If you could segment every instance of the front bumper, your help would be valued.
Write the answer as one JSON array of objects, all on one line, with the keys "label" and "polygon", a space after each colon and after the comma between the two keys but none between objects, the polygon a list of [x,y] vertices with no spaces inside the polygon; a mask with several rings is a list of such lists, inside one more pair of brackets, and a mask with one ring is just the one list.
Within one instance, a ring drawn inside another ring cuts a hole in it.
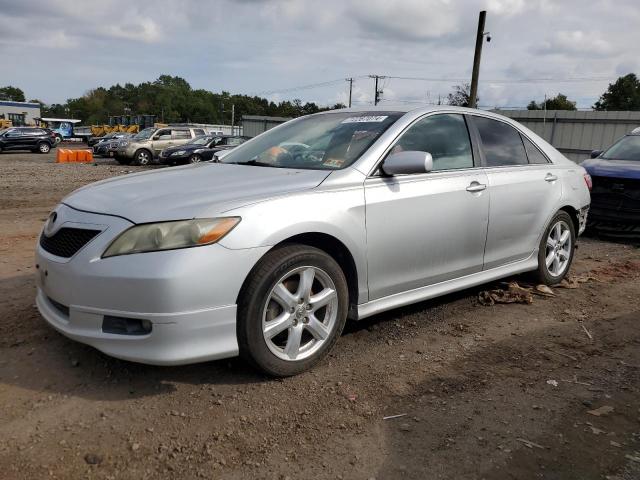
[{"label": "front bumper", "polygon": [[[238,353],[236,334],[236,300],[243,282],[253,266],[269,248],[231,250],[218,244],[177,250],[127,255],[102,259],[101,255],[113,239],[133,224],[121,218],[82,212],[61,204],[56,211],[66,227],[98,229],[102,232],[69,259],[53,256],[38,245],[36,252],[37,307],[47,322],[67,337],[92,346],[116,358],[158,365],[177,365],[233,356]],[[151,333],[142,335],[115,334],[103,332],[104,316],[146,320],[152,323]]]},{"label": "front bumper", "polygon": [[183,163],[188,162],[189,157],[191,156],[193,152],[189,152],[185,154],[177,156],[169,154],[170,155],[164,155],[164,152],[161,152],[156,161],[161,164],[179,163]]},{"label": "front bumper", "polygon": [[[71,305],[67,314],[53,303],[40,286],[37,291],[36,304],[43,318],[58,331],[69,338],[91,346],[109,355],[120,359],[155,365],[178,365],[230,357],[238,354],[236,335],[236,306],[232,305],[205,310],[164,314],[155,314],[114,310],[93,309],[89,307]],[[140,318],[150,320],[153,326],[151,333],[144,335],[126,335],[106,333],[102,331],[103,320],[106,315],[128,318]]]}]

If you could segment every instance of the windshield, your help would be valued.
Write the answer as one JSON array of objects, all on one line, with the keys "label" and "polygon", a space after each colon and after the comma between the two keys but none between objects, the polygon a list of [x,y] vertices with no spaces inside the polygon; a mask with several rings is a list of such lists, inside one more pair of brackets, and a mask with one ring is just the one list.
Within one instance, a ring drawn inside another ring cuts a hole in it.
[{"label": "windshield", "polygon": [[223,163],[243,164],[285,168],[328,170],[340,169],[349,166],[360,157],[387,128],[404,114],[399,112],[346,112],[312,115],[289,122],[280,127],[262,134],[254,140],[234,149],[220,160]]},{"label": "windshield", "polygon": [[612,146],[601,155],[601,158],[616,160],[621,160],[640,161],[640,135],[630,135],[624,137]]},{"label": "windshield", "polygon": [[215,137],[209,136],[201,136],[190,142],[189,143],[193,145],[206,145]]},{"label": "windshield", "polygon": [[133,137],[133,140],[145,140],[151,137],[151,136],[156,130],[155,128],[151,127],[142,130],[137,134]]}]

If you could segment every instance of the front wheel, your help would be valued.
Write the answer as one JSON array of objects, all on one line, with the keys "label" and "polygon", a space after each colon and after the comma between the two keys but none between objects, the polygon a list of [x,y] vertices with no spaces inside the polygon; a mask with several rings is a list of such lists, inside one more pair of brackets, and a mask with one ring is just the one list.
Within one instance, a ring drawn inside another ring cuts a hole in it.
[{"label": "front wheel", "polygon": [[576,239],[574,223],[568,213],[560,211],[553,217],[542,238],[539,247],[537,277],[540,282],[547,285],[554,285],[560,283],[568,272],[574,256]]},{"label": "front wheel", "polygon": [[241,356],[265,373],[275,376],[291,376],[310,369],[324,357],[338,339],[345,325],[349,302],[346,278],[335,260],[319,249],[302,245],[284,245],[269,252],[252,271],[241,292],[238,310],[237,334]]},{"label": "front wheel", "polygon": [[51,148],[51,147],[48,143],[44,142],[40,142],[38,145],[38,151],[43,154],[45,154],[49,152]]},{"label": "front wheel", "polygon": [[189,163],[193,164],[200,163],[202,160],[202,156],[198,154],[194,154],[189,157]]},{"label": "front wheel", "polygon": [[135,162],[136,165],[143,166],[149,165],[151,163],[152,157],[151,153],[148,150],[142,149],[136,152],[134,156]]}]

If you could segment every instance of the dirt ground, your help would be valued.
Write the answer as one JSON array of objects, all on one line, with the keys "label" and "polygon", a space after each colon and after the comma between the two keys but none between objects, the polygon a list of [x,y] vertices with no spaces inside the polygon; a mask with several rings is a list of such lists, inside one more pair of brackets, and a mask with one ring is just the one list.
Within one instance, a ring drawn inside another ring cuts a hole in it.
[{"label": "dirt ground", "polygon": [[51,208],[71,190],[96,180],[139,170],[102,159],[95,165],[55,165],[52,155],[13,153],[0,155],[0,477],[4,479],[69,478],[131,479],[153,478],[268,479],[639,479],[640,471],[640,251],[634,246],[586,238],[581,241],[572,272],[588,281],[573,289],[554,289],[554,297],[534,296],[533,304],[479,305],[477,294],[499,282],[380,315],[349,326],[329,357],[311,373],[276,381],[257,374],[238,359],[171,368],[149,367],[112,359],[91,348],[68,340],[47,326],[34,307],[33,251],[38,231]]}]

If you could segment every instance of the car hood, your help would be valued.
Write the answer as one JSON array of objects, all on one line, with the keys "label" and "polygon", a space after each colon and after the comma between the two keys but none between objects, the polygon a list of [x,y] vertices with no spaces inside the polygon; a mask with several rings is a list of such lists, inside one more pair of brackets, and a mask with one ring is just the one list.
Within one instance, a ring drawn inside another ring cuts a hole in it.
[{"label": "car hood", "polygon": [[66,205],[79,210],[123,217],[135,223],[210,217],[240,206],[293,192],[311,189],[319,185],[331,172],[316,170],[303,170],[214,163],[203,163],[196,165],[157,170],[113,178],[88,185],[72,193],[63,200]]},{"label": "car hood", "polygon": [[640,180],[640,162],[636,161],[618,160],[613,160],[596,158],[586,160],[580,164],[582,165],[591,176],[609,177],[635,179]]}]

